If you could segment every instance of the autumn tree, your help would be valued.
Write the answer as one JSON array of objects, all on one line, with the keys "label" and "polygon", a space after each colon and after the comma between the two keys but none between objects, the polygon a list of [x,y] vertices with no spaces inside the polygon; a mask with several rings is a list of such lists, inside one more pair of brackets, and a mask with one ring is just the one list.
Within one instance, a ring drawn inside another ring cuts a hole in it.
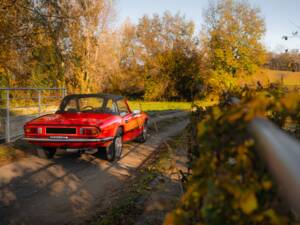
[{"label": "autumn tree", "polygon": [[274,53],[269,53],[268,56],[268,61],[266,65],[267,68],[274,70],[293,71],[293,72],[300,71],[300,54],[296,52],[287,52],[278,54]]},{"label": "autumn tree", "polygon": [[96,92],[103,91],[105,86],[105,82],[111,74],[115,73],[113,65],[118,65],[117,53],[115,51],[118,47],[114,34],[110,29],[111,20],[113,19],[114,13],[112,1],[104,0],[90,0],[86,1],[74,1],[69,9],[70,16],[77,15],[76,20],[71,20],[67,27],[68,36],[69,52],[67,53],[66,78],[67,85],[74,91],[87,92]]},{"label": "autumn tree", "polygon": [[207,72],[206,82],[207,86],[213,88],[214,91],[232,89],[237,85],[235,78],[246,75],[250,75],[256,72],[260,66],[264,64],[266,56],[264,48],[261,41],[265,32],[265,26],[264,19],[261,17],[259,9],[251,6],[248,2],[235,0],[219,0],[218,2],[210,4],[209,8],[204,13],[204,24],[202,32],[202,46],[204,50],[207,62],[208,74]]},{"label": "autumn tree", "polygon": [[32,36],[36,34],[38,36],[39,31],[35,30],[30,22],[33,17],[33,12],[27,9],[32,7],[31,3],[27,1],[22,2],[10,0],[1,0],[0,3],[0,86],[10,86],[15,85],[16,80],[19,78],[23,78],[22,80],[29,78],[28,75],[29,65],[26,64],[30,56],[29,51],[32,47],[33,43]]},{"label": "autumn tree", "polygon": [[139,48],[139,53],[137,61],[142,65],[144,74],[145,96],[146,99],[181,99],[179,98],[191,99],[199,78],[199,57],[197,49],[197,41],[194,36],[194,23],[185,19],[185,17],[179,14],[173,15],[167,11],[161,18],[159,15],[153,15],[153,17],[145,16],[141,18],[137,27],[137,37],[136,44]]},{"label": "autumn tree", "polygon": [[0,28],[1,34],[0,38],[1,42],[0,47],[0,69],[1,77],[0,81],[2,86],[12,85],[17,86],[36,86],[40,87],[59,86],[67,86],[70,91],[100,91],[103,86],[103,80],[106,75],[110,73],[111,69],[107,67],[112,60],[107,58],[113,55],[111,48],[108,51],[106,46],[111,46],[110,43],[103,43],[110,40],[111,31],[109,29],[109,25],[113,17],[113,1],[105,0],[89,0],[85,1],[77,0],[72,1],[60,0],[47,0],[29,1],[21,0],[17,1],[11,0],[1,0]]},{"label": "autumn tree", "polygon": [[119,54],[120,58],[119,64],[121,72],[121,78],[122,82],[118,82],[119,84],[119,89],[122,94],[127,95],[134,97],[142,97],[144,93],[144,74],[143,65],[141,61],[142,48],[139,45],[139,41],[137,35],[137,26],[129,21],[131,20],[126,20],[121,27],[119,35],[120,45]]}]

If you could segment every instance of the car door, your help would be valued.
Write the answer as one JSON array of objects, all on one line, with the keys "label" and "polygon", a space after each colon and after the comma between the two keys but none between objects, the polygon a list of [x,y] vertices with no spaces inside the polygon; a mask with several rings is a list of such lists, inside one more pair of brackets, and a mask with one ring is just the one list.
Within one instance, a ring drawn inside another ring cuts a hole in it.
[{"label": "car door", "polygon": [[126,100],[120,100],[116,102],[118,107],[119,113],[123,120],[124,128],[124,137],[123,137],[125,141],[134,139],[135,138],[138,136],[139,127],[139,123],[137,118],[133,116],[132,112],[129,109],[125,101]]}]

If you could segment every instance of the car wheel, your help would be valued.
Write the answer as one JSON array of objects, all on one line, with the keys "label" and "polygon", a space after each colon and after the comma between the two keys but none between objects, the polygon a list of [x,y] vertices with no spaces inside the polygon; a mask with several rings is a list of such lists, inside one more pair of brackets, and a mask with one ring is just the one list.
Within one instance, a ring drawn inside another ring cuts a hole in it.
[{"label": "car wheel", "polygon": [[115,137],[114,138],[112,143],[104,149],[101,148],[98,150],[101,157],[102,156],[104,155],[104,157],[106,160],[111,162],[115,160],[116,159],[120,159],[122,154],[123,144],[122,129],[119,128]]},{"label": "car wheel", "polygon": [[41,154],[38,154],[41,156],[42,155],[43,158],[52,159],[56,153],[56,148],[43,148],[42,151],[43,151],[43,155]]},{"label": "car wheel", "polygon": [[81,150],[80,150],[78,151],[74,154],[76,158],[77,157],[80,158],[83,153],[84,155],[85,151]]},{"label": "car wheel", "polygon": [[137,139],[138,142],[142,143],[146,142],[148,133],[148,129],[147,122],[145,122],[142,128],[143,129],[141,134],[140,135]]}]

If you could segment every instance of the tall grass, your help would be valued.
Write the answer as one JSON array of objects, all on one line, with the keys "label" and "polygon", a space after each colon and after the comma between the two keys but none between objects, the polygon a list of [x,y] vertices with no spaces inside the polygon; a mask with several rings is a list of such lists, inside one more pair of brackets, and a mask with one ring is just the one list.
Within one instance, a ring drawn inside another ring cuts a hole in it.
[{"label": "tall grass", "polygon": [[156,102],[138,101],[128,101],[129,105],[132,110],[139,109],[140,109],[143,111],[157,111],[176,110],[190,110],[191,108],[191,103],[189,102]]}]

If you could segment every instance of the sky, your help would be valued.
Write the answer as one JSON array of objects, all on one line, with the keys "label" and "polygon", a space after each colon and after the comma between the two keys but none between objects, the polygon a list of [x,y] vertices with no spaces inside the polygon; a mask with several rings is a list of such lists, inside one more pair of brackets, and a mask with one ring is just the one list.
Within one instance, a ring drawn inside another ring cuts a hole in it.
[{"label": "sky", "polygon": [[[292,32],[299,31],[300,35],[300,0],[248,0],[249,3],[254,6],[258,6],[261,10],[262,17],[265,18],[267,31],[263,41],[268,50],[278,52],[282,52],[286,49],[292,50],[293,49],[300,49],[300,36],[291,38],[287,41],[282,39],[282,36],[292,36]],[[117,16],[118,24],[122,24],[125,20],[129,18],[131,22],[137,23],[139,18],[140,18],[145,14],[151,15],[155,13],[162,14],[166,10],[170,11],[174,14],[178,12],[185,15],[187,19],[194,20],[198,33],[200,30],[203,22],[202,15],[203,10],[208,6],[208,0],[116,0]]]}]

